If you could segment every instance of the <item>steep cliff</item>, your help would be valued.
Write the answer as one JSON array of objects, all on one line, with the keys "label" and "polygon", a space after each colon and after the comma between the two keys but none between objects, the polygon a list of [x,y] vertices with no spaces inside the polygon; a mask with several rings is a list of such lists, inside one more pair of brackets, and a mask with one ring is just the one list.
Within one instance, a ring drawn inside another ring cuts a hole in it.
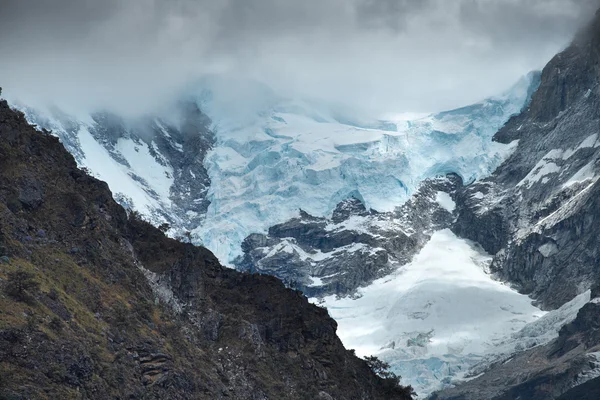
[{"label": "steep cliff", "polygon": [[457,194],[458,219],[454,229],[459,235],[477,241],[494,256],[491,268],[502,280],[510,282],[522,292],[531,295],[542,308],[555,309],[564,305],[576,296],[584,296],[591,290],[591,301],[580,309],[574,321],[564,326],[556,339],[547,344],[535,342],[529,344],[532,348],[521,353],[501,358],[482,374],[467,382],[435,395],[434,399],[574,399],[597,398],[600,369],[599,303],[597,286],[600,281],[600,248],[597,243],[600,232],[600,59],[600,14],[597,14],[591,24],[579,34],[567,49],[553,58],[543,71],[540,87],[533,97],[530,107],[511,119],[495,136],[496,141],[507,143],[519,140],[516,150],[489,178],[466,187]]},{"label": "steep cliff", "polygon": [[596,16],[591,25],[580,33],[570,47],[555,57],[543,70],[541,84],[530,105],[523,113],[512,118],[495,136],[495,140],[506,143],[518,140],[516,151],[487,179],[466,187],[459,202],[459,219],[455,229],[458,234],[478,242],[489,252],[496,255],[492,268],[501,277],[518,285],[523,292],[530,294],[548,309],[556,308],[588,289],[600,280],[600,251],[597,245],[597,238],[600,233],[600,214],[598,210],[600,161],[600,17]]}]

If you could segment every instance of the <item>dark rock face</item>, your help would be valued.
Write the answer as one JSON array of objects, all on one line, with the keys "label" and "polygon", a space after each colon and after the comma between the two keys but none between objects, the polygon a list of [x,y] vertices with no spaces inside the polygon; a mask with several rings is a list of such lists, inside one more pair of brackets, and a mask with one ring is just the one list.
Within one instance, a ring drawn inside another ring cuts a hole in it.
[{"label": "dark rock face", "polygon": [[[127,213],[113,199],[106,184],[83,173],[55,137],[34,130],[19,113],[13,111],[2,100],[0,110],[0,248],[9,262],[0,264],[0,398],[104,399],[125,398],[162,399],[410,399],[410,390],[394,386],[376,376],[364,362],[345,349],[336,335],[336,324],[323,309],[310,305],[304,296],[285,287],[274,277],[244,274],[222,267],[208,250],[168,239],[159,230]],[[16,270],[28,272],[39,285],[30,285],[20,300],[4,290]],[[36,187],[35,182],[45,182],[43,191],[32,190],[24,197],[20,188]]]},{"label": "dark rock face", "polygon": [[257,234],[250,235],[243,244],[244,257],[237,263],[238,269],[274,275],[290,286],[300,290],[309,297],[320,297],[333,294],[346,295],[386,275],[410,261],[427,242],[434,231],[450,227],[454,220],[453,212],[440,205],[437,199],[439,193],[444,193],[450,198],[455,197],[457,188],[462,186],[462,180],[456,175],[450,175],[445,178],[434,179],[424,182],[418,192],[405,205],[390,213],[381,213],[367,209],[359,199],[350,198],[338,204],[331,218],[318,218],[301,211],[299,217],[282,224],[271,227],[267,235]]},{"label": "dark rock face", "polygon": [[478,242],[489,252],[496,255],[492,268],[503,279],[515,283],[523,292],[533,295],[544,308],[556,308],[588,289],[600,278],[600,251],[597,245],[599,224],[598,201],[600,187],[597,183],[600,165],[600,20],[596,19],[589,28],[583,31],[569,48],[554,58],[543,71],[539,90],[534,94],[530,107],[521,114],[512,118],[494,139],[504,143],[519,140],[518,147],[512,156],[488,179],[466,187],[459,195],[459,217],[454,229],[457,234]]},{"label": "dark rock face", "polygon": [[19,192],[19,200],[23,206],[29,209],[33,209],[38,207],[42,204],[44,197],[44,187],[42,183],[34,178],[31,178],[23,180]]},{"label": "dark rock face", "polygon": [[569,400],[573,399],[582,400],[595,400],[600,398],[600,378],[596,378],[583,384],[575,387],[569,390],[556,399],[559,400]]},{"label": "dark rock face", "polygon": [[583,307],[574,321],[561,329],[558,338],[549,344],[531,349],[491,366],[482,376],[434,395],[433,399],[577,399],[596,398],[599,392],[600,352],[600,304],[597,298],[600,279],[600,251],[598,239],[600,231],[600,62],[600,14],[591,25],[579,34],[571,46],[553,59],[543,71],[541,84],[528,109],[511,119],[494,139],[504,143],[520,140],[516,151],[490,178],[464,188],[457,193],[458,218],[453,228],[457,234],[479,242],[487,251],[495,255],[491,268],[502,279],[512,282],[523,292],[529,294],[547,309],[557,308],[579,294],[591,289],[594,300]]},{"label": "dark rock face", "polygon": [[352,197],[339,203],[334,211],[332,216],[331,221],[336,224],[346,221],[353,216],[365,217],[371,215],[375,215],[378,213],[373,210],[367,210],[365,206],[361,200]]}]

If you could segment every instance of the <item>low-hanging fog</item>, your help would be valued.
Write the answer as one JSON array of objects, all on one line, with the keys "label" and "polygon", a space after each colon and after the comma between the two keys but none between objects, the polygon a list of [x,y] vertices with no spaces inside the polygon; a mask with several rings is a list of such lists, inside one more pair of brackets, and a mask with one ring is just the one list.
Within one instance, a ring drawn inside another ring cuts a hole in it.
[{"label": "low-hanging fog", "polygon": [[53,102],[66,107],[107,107],[143,113],[178,92],[185,84],[208,72],[255,79],[272,87],[277,93],[339,103],[377,113],[435,111],[460,106],[503,91],[528,71],[540,68],[571,40],[577,30],[592,16],[599,4],[597,0],[193,0],[0,0],[0,83],[6,95],[27,102]]}]

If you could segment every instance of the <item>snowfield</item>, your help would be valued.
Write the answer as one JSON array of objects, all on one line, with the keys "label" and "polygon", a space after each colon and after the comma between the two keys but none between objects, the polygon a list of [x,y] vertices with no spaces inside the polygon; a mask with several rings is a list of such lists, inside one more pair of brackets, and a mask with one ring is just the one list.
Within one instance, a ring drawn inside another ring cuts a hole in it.
[{"label": "snowfield", "polygon": [[546,314],[531,304],[531,299],[494,280],[485,271],[492,258],[465,240],[457,238],[449,229],[435,233],[430,241],[410,264],[400,268],[395,274],[379,280],[369,287],[359,290],[359,299],[328,297],[322,300],[312,299],[328,309],[330,314],[338,323],[338,334],[347,348],[355,349],[358,356],[375,355],[389,362],[396,373],[402,376],[404,384],[412,384],[421,397],[439,388],[452,379],[463,378],[469,370],[510,336]]}]

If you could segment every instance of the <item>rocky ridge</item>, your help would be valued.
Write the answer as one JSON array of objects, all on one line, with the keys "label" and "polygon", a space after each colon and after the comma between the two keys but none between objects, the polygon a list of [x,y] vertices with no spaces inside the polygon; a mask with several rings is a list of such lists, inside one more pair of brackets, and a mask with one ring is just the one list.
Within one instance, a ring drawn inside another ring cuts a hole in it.
[{"label": "rocky ridge", "polygon": [[522,291],[531,295],[547,308],[556,308],[593,286],[600,278],[600,255],[596,239],[599,233],[598,213],[600,157],[600,16],[589,27],[581,32],[570,47],[555,57],[544,69],[540,87],[533,97],[530,107],[521,114],[511,119],[495,136],[495,141],[506,142],[520,140],[514,153],[488,178],[467,187],[461,195],[456,232],[462,236],[477,241],[489,252],[496,255],[492,267],[499,276],[519,286]]},{"label": "rocky ridge", "polygon": [[348,295],[379,278],[388,275],[400,266],[409,262],[428,241],[434,231],[450,227],[453,221],[454,201],[452,197],[458,187],[462,186],[461,178],[453,174],[443,178],[426,180],[411,199],[393,212],[381,213],[374,210],[367,210],[361,200],[353,197],[339,203],[330,218],[313,217],[300,209],[299,217],[282,224],[271,227],[267,235],[261,234],[250,235],[243,243],[244,257],[237,262],[237,269],[274,275],[289,285],[300,290],[309,297],[322,297],[333,294]]},{"label": "rocky ridge", "polygon": [[501,358],[480,376],[436,395],[434,399],[556,399],[593,398],[598,391],[598,351],[600,343],[597,322],[599,315],[597,286],[600,281],[600,255],[598,246],[600,186],[598,181],[600,167],[600,13],[591,24],[578,35],[570,47],[555,57],[544,69],[540,86],[527,110],[510,120],[495,136],[495,140],[506,143],[518,140],[519,144],[515,151],[490,177],[466,187],[457,193],[457,221],[453,228],[457,234],[478,242],[494,256],[490,269],[501,279],[511,282],[522,292],[531,295],[540,306],[550,310],[555,309],[591,289],[591,301],[579,311],[575,320],[562,328],[557,339],[514,356]]}]

